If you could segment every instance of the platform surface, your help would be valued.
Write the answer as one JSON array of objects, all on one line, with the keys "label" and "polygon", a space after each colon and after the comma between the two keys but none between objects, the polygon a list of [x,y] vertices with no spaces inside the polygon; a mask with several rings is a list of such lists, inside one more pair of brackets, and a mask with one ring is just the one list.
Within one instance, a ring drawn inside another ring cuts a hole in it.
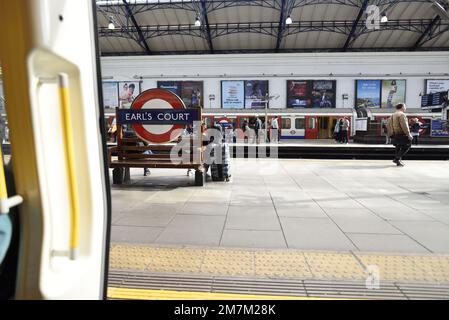
[{"label": "platform surface", "polygon": [[193,176],[188,177],[185,170],[173,170],[153,169],[151,176],[143,177],[143,169],[131,169],[132,183],[112,189],[113,210],[112,231],[112,243],[121,243],[239,248],[286,249],[405,253],[449,253],[449,161],[408,161],[403,169],[396,167],[391,161],[341,160],[233,159],[232,164],[232,182],[210,182],[204,187],[195,187]]}]

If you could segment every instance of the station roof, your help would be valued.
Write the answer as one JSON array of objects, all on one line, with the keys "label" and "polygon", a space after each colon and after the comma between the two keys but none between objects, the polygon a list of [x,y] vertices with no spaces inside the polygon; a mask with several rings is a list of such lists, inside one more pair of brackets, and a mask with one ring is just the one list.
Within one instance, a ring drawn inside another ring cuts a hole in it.
[{"label": "station roof", "polygon": [[[100,48],[103,56],[124,55],[232,53],[307,52],[384,51],[449,50],[449,0],[251,0],[96,0]],[[388,21],[380,22],[384,14]],[[285,23],[290,16],[291,24]],[[200,26],[195,25],[196,19],[200,22]],[[108,28],[112,21],[114,29]],[[368,19],[368,11],[370,16],[375,19]]]}]

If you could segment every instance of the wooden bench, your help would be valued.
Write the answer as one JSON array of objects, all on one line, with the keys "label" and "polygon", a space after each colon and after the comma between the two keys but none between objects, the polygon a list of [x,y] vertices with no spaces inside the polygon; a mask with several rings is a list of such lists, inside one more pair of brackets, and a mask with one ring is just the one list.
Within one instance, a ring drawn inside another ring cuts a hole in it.
[{"label": "wooden bench", "polygon": [[[130,168],[139,168],[188,169],[195,170],[195,185],[202,186],[205,184],[205,171],[203,165],[203,156],[202,137],[183,137],[182,146],[178,142],[158,145],[138,145],[144,144],[142,140],[137,137],[123,137],[123,128],[118,123],[117,128],[117,145],[108,148],[108,159],[109,167],[113,169],[113,184],[121,184],[130,180]],[[176,162],[172,161],[170,152],[174,148],[179,148],[179,157]],[[152,154],[144,154],[145,151],[151,151]],[[198,138],[198,142],[193,140]],[[112,157],[116,154],[116,158]]]}]

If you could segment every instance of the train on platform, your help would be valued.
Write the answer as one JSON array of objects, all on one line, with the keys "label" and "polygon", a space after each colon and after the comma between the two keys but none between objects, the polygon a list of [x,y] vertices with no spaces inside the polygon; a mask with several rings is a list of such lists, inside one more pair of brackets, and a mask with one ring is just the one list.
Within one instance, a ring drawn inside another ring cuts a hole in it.
[{"label": "train on platform", "polygon": [[[287,142],[293,140],[309,140],[334,139],[334,129],[337,122],[340,118],[347,118],[350,122],[350,134],[354,141],[362,143],[380,143],[385,140],[382,127],[392,112],[390,109],[373,109],[361,113],[352,108],[335,108],[333,109],[268,109],[266,113],[264,109],[249,110],[247,109],[202,109],[202,118],[207,127],[211,127],[215,124],[220,124],[237,129],[238,128],[242,129],[246,122],[251,129],[255,127],[256,118],[260,118],[264,127],[265,119],[270,123],[275,118],[277,117],[280,131],[280,139]],[[441,117],[440,113],[431,113],[425,110],[417,109],[409,109],[407,113],[409,118],[418,118],[422,124],[422,128],[420,134],[425,141],[439,142],[432,138],[430,128],[431,120]],[[114,113],[107,116],[107,125],[111,128],[114,118]]]}]

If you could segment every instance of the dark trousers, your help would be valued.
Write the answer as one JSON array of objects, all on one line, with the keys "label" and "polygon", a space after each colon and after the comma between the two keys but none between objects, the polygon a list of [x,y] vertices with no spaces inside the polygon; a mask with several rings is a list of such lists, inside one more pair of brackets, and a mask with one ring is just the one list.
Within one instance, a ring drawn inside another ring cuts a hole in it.
[{"label": "dark trousers", "polygon": [[342,130],[340,131],[341,133],[341,140],[339,140],[343,143],[347,143],[348,141],[348,131],[346,130]]},{"label": "dark trousers", "polygon": [[419,136],[413,136],[413,141],[412,141],[414,145],[418,145]]},{"label": "dark trousers", "polygon": [[409,151],[411,147],[411,143],[407,143],[409,144],[399,144],[395,145],[395,160],[402,160],[402,157]]}]

